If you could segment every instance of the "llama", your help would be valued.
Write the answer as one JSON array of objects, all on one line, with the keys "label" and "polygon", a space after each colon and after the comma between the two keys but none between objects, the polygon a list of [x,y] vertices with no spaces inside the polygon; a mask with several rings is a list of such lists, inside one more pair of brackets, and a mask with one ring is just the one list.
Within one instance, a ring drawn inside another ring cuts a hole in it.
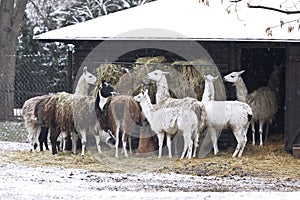
[{"label": "llama", "polygon": [[87,67],[86,65],[83,69],[83,72],[79,79],[76,87],[75,90],[74,94],[83,95],[88,95],[88,92],[89,84],[95,85],[97,81],[97,77],[92,74],[91,73],[87,71]]},{"label": "llama", "polygon": [[219,76],[214,77],[211,75],[206,75],[204,76],[205,80],[205,86],[201,102],[206,102],[211,100],[215,100],[215,92],[213,83],[218,77]]},{"label": "llama", "polygon": [[202,130],[205,130],[207,123],[207,119],[206,112],[204,106],[202,102],[198,102],[198,100],[190,97],[186,97],[181,99],[175,99],[170,97],[166,75],[170,72],[164,72],[160,70],[155,70],[151,72],[146,75],[149,77],[147,78],[156,82],[157,89],[156,98],[156,104],[157,108],[179,107],[182,107],[188,110],[190,110],[196,113],[198,120],[198,132],[200,133],[204,131]]},{"label": "llama", "polygon": [[109,93],[113,92],[112,87],[107,84],[108,83],[103,82],[99,88],[96,99],[95,104],[95,108],[97,116],[100,126],[103,130],[111,130],[115,138],[115,157],[119,157],[118,153],[119,139],[119,134],[122,130],[122,140],[124,156],[127,158],[128,156],[126,145],[128,138],[129,144],[130,152],[132,152],[131,145],[131,137],[130,133],[132,133],[140,129],[140,127],[143,123],[142,119],[143,119],[142,113],[138,104],[131,96],[124,95],[114,96],[107,98]]},{"label": "llama", "polygon": [[[83,73],[82,74],[78,80],[78,82],[76,86],[74,94],[87,96],[88,94],[89,84],[94,85],[95,85],[97,81],[97,77],[95,76],[91,73],[87,71],[87,67],[86,65],[83,69]],[[74,132],[70,133],[71,134],[65,133],[63,131],[62,135],[63,138],[62,145],[63,152],[66,148],[66,144],[68,136],[71,135],[72,139],[72,146],[73,152],[76,152],[77,146],[78,135]]]},{"label": "llama", "polygon": [[[41,126],[39,125],[38,118],[34,110],[35,110],[36,105],[41,101],[46,98],[48,99],[50,95],[41,95],[43,96],[39,96],[31,98],[25,101],[22,108],[22,118],[23,116],[25,126],[28,133],[28,138],[31,145],[31,149],[33,153],[37,144],[41,129]],[[78,83],[75,90],[75,93],[80,94],[87,95],[88,93],[88,84],[95,84],[96,80],[96,77],[87,71],[87,67],[85,67],[84,66],[83,73],[79,79]],[[47,137],[43,137],[44,141],[38,141],[41,143],[46,143],[47,141]],[[40,112],[40,118],[44,117],[42,116],[43,112]]]},{"label": "llama", "polygon": [[258,120],[259,124],[260,146],[263,146],[263,142],[262,138],[263,132],[263,127],[265,123],[271,123],[278,109],[277,102],[276,94],[270,88],[266,87],[261,87],[249,94],[245,84],[241,76],[245,71],[245,70],[238,72],[233,72],[223,77],[225,81],[230,82],[234,84],[236,88],[236,92],[237,100],[248,103],[253,111],[253,119],[251,123],[252,131],[252,144],[255,145],[255,122]]},{"label": "llama", "polygon": [[[100,137],[105,137],[105,140],[111,136],[104,131],[102,131],[98,123],[94,107],[95,102],[95,98],[91,96],[79,95],[72,94],[64,92],[60,92],[52,96],[45,106],[45,120],[47,124],[50,129],[50,139],[52,146],[52,153],[53,155],[57,154],[56,141],[58,137],[60,132],[62,132],[64,137],[66,137],[68,133],[74,133],[72,136],[73,144],[77,138],[74,139],[74,134],[79,135],[81,139],[82,146],[81,155],[84,156],[87,139],[87,133],[93,133],[95,138],[97,147],[98,153],[101,153],[100,141]],[[76,149],[73,145],[72,152],[76,155]]]},{"label": "llama", "polygon": [[[82,95],[87,96],[88,94],[89,84],[94,85],[95,85],[97,81],[97,77],[92,74],[87,70],[87,66],[86,65],[83,69],[83,73],[82,74],[78,80],[78,82],[76,86],[74,94],[77,95]],[[62,150],[65,151],[66,147],[66,143],[69,136],[71,136],[72,142],[72,151],[75,155],[77,147],[78,134],[75,132],[68,133],[64,132],[61,133],[63,139],[62,142]],[[97,145],[98,150],[99,152],[99,145]],[[94,138],[97,140],[98,140],[98,138]],[[89,101],[86,102],[89,103]],[[83,149],[82,153],[84,151]]]},{"label": "llama", "polygon": [[229,127],[231,128],[235,137],[237,141],[237,146],[232,156],[233,157],[237,157],[235,156],[241,157],[247,141],[247,137],[246,136],[249,125],[253,115],[252,111],[249,105],[243,102],[235,101],[208,101],[204,102],[205,108],[207,115],[208,127],[207,131],[211,136],[214,148],[214,152],[215,156],[218,152],[217,139],[217,133],[223,129]]},{"label": "llama", "polygon": [[45,122],[44,115],[44,111],[46,103],[48,102],[52,95],[47,95],[48,96],[44,96],[46,97],[42,99],[37,102],[34,108],[34,115],[37,119],[38,124],[40,128],[39,138],[40,146],[40,151],[43,151],[43,143],[45,146],[47,151],[48,149],[49,151],[48,144],[48,135],[49,129],[46,124]]},{"label": "llama", "polygon": [[36,116],[35,115],[35,108],[38,103],[44,99],[48,99],[49,97],[49,95],[45,95],[41,96],[37,96],[29,99],[25,101],[22,107],[22,116],[24,120],[24,122],[28,135],[28,139],[30,143],[31,147],[31,151],[34,153],[37,146],[38,142],[42,143],[44,141],[38,141],[38,139],[41,129],[41,127]]},{"label": "llama", "polygon": [[217,141],[218,137],[217,134],[223,129],[229,127],[231,128],[235,137],[237,141],[237,145],[236,149],[233,154],[233,157],[237,156],[241,157],[246,144],[247,140],[246,134],[253,114],[251,108],[246,103],[235,101],[214,101],[214,87],[213,83],[217,78],[210,75],[206,75],[205,78],[205,87],[202,99],[203,104],[204,103],[207,115],[208,125],[207,132],[210,136],[212,141],[215,155],[219,152]]},{"label": "llama", "polygon": [[162,147],[164,138],[166,132],[167,141],[167,145],[170,159],[172,157],[171,148],[171,136],[176,134],[178,131],[182,132],[184,139],[184,148],[180,159],[183,159],[188,149],[187,157],[190,159],[192,157],[193,139],[194,141],[194,152],[193,157],[197,156],[196,155],[196,151],[198,144],[198,122],[197,115],[192,110],[187,110],[183,107],[175,107],[163,108],[154,110],[154,109],[148,94],[148,90],[147,89],[136,96],[134,98],[140,105],[145,116],[150,124],[151,129],[157,134],[158,140],[159,149],[159,153],[158,157],[161,158],[162,154]]}]

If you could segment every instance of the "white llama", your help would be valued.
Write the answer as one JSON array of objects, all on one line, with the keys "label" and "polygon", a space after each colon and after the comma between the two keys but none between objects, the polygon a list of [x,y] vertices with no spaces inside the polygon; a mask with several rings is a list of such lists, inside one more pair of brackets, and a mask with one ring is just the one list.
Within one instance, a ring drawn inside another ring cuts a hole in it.
[{"label": "white llama", "polygon": [[97,81],[97,77],[92,74],[91,73],[87,71],[87,67],[86,65],[83,69],[83,72],[79,79],[76,87],[75,90],[74,94],[83,95],[88,95],[88,92],[89,84],[95,85]]},{"label": "white llama", "polygon": [[233,72],[225,76],[224,75],[224,80],[228,82],[234,83],[236,87],[236,92],[237,100],[248,103],[253,111],[253,119],[251,123],[252,131],[252,144],[255,145],[255,122],[258,121],[259,123],[260,146],[263,146],[263,142],[262,138],[263,132],[263,125],[266,123],[271,123],[277,112],[278,108],[276,94],[268,87],[261,87],[249,94],[245,84],[241,76],[245,71],[245,70],[238,72]]},{"label": "white llama", "polygon": [[[156,107],[159,108],[178,107],[182,107],[187,110],[190,110],[196,113],[198,120],[198,132],[201,133],[206,128],[207,118],[205,110],[203,103],[199,102],[196,98],[187,97],[180,99],[171,98],[170,95],[167,81],[166,76],[169,72],[164,72],[160,70],[155,70],[151,72],[147,74],[147,75],[150,80],[154,80],[156,83],[157,88],[156,97]],[[175,140],[175,145],[176,145],[176,141]],[[176,150],[177,150],[176,146],[175,149]]]},{"label": "white llama", "polygon": [[184,139],[184,148],[180,159],[183,159],[188,149],[187,157],[190,159],[192,157],[193,141],[194,139],[194,150],[193,157],[197,156],[196,155],[196,151],[198,144],[198,120],[196,114],[192,110],[187,110],[183,107],[176,107],[162,108],[155,110],[154,109],[148,94],[148,90],[147,89],[133,98],[138,102],[139,102],[143,112],[149,123],[152,130],[156,133],[158,138],[159,152],[159,159],[162,155],[162,149],[164,137],[166,132],[167,141],[167,145],[169,154],[169,157],[172,157],[171,148],[171,137],[178,132],[182,132]]},{"label": "white llama", "polygon": [[201,102],[206,102],[211,100],[215,100],[215,91],[213,82],[216,80],[217,80],[218,76],[215,77],[209,74],[204,76],[205,80],[205,86]]},{"label": "white llama", "polygon": [[217,78],[210,75],[206,75],[205,78],[205,86],[204,93],[202,99],[206,110],[207,116],[208,125],[207,132],[210,136],[213,144],[215,156],[219,151],[217,142],[218,136],[217,134],[221,132],[222,129],[230,127],[237,141],[237,146],[235,152],[233,153],[233,157],[237,156],[241,157],[246,144],[247,140],[246,134],[253,114],[250,106],[245,103],[236,101],[214,101],[214,87],[213,83]]}]

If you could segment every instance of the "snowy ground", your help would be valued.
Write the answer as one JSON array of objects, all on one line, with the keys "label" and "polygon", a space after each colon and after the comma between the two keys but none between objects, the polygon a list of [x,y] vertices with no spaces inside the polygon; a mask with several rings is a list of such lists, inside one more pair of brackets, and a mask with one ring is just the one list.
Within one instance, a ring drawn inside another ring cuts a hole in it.
[{"label": "snowy ground", "polygon": [[[97,199],[181,199],[202,199],[213,200],[217,199],[221,200],[234,199],[270,199],[274,200],[287,199],[295,199],[299,198],[300,192],[300,180],[293,181],[277,179],[268,179],[237,177],[220,178],[209,176],[194,176],[174,174],[140,173],[129,174],[109,173],[98,173],[75,169],[68,169],[56,167],[31,168],[31,167],[17,165],[13,163],[0,163],[0,199]],[[7,150],[19,150],[28,149],[28,144],[4,142],[0,142],[0,152],[7,152]]]}]

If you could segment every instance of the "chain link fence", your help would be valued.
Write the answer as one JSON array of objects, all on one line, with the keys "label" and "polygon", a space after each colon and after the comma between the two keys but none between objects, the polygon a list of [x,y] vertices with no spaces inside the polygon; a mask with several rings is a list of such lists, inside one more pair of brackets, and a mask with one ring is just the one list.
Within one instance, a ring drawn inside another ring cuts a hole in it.
[{"label": "chain link fence", "polygon": [[[58,61],[57,63],[47,62],[46,63],[45,56],[23,56],[21,57],[17,57],[16,62],[15,78],[14,85],[10,86],[11,90],[0,90],[0,102],[4,102],[9,100],[7,97],[7,92],[9,92],[9,96],[14,100],[10,100],[10,107],[9,111],[8,116],[5,120],[0,121],[0,140],[5,141],[12,141],[25,142],[27,139],[27,133],[23,123],[21,109],[25,101],[30,98],[41,95],[63,91],[68,91],[67,84],[67,61],[66,59]],[[6,88],[7,86],[1,85],[1,88]],[[61,58],[59,58],[53,58],[57,60]]]}]

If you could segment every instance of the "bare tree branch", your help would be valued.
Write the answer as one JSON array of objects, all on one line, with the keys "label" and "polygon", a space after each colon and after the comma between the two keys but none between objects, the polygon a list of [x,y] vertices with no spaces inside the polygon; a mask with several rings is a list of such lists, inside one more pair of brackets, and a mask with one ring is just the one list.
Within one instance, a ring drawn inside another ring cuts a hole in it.
[{"label": "bare tree branch", "polygon": [[[248,7],[251,8],[264,9],[278,12],[286,14],[290,15],[288,14],[299,14],[300,12],[300,11],[297,10],[293,11],[284,10],[271,7],[265,6],[255,5],[257,6],[252,5],[251,6],[249,2],[248,5]],[[240,0],[238,1],[234,1],[237,2],[242,1]]]}]

